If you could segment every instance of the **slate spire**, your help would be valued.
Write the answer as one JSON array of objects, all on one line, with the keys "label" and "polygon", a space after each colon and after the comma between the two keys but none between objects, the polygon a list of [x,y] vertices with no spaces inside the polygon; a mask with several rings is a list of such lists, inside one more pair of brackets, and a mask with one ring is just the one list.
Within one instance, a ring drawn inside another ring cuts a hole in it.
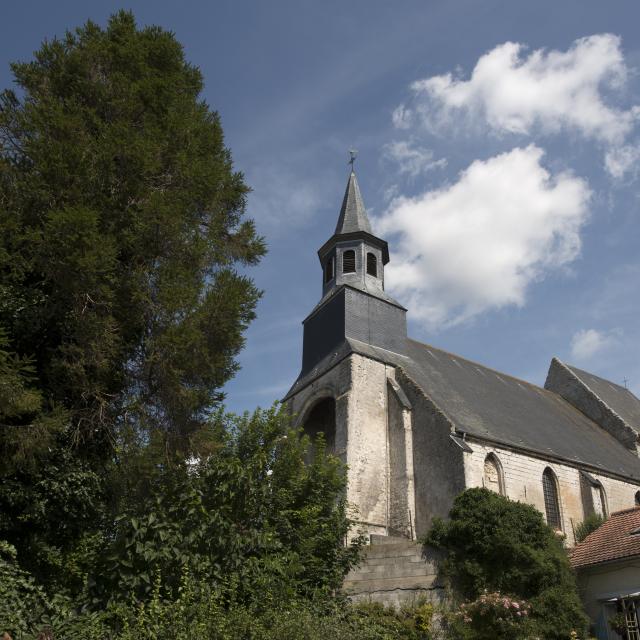
[{"label": "slate spire", "polygon": [[355,173],[352,168],[346,188],[338,221],[335,231],[335,235],[341,235],[347,233],[362,231],[371,234],[372,230],[368,219]]}]

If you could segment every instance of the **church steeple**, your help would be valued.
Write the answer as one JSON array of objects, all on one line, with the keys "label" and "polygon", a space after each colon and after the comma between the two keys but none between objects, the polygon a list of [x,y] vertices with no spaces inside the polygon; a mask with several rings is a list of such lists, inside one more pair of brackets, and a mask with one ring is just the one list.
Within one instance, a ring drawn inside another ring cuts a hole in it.
[{"label": "church steeple", "polygon": [[354,169],[352,169],[348,180],[338,221],[335,231],[336,235],[358,231],[363,231],[371,234],[371,227],[368,219]]},{"label": "church steeple", "polygon": [[384,267],[390,261],[387,242],[373,234],[356,177],[352,167],[348,180],[335,232],[318,252],[322,270],[322,298],[303,323],[304,327],[302,377],[338,348],[346,348],[354,341],[400,354],[405,352],[407,335],[406,330],[406,309],[384,291]]},{"label": "church steeple", "polygon": [[389,262],[389,256],[387,243],[373,234],[355,173],[352,165],[334,234],[320,249],[318,253],[323,272],[323,295],[342,285],[347,285],[364,291],[372,295],[387,298],[384,294],[384,266]]}]

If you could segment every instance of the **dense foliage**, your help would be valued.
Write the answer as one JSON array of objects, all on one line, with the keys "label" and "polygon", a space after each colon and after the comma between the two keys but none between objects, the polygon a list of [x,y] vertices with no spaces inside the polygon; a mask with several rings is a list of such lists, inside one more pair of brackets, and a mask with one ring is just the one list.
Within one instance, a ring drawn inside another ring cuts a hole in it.
[{"label": "dense foliage", "polygon": [[104,540],[103,564],[92,593],[105,601],[133,596],[142,601],[150,593],[155,577],[160,576],[165,593],[177,597],[180,578],[185,571],[196,580],[213,585],[237,581],[236,598],[247,585],[249,598],[267,578],[273,583],[264,585],[263,601],[276,593],[285,598],[317,592],[329,593],[340,586],[344,575],[356,560],[357,546],[343,546],[349,528],[344,498],[345,470],[336,458],[324,454],[321,447],[310,464],[305,464],[305,453],[310,441],[289,428],[289,421],[284,412],[273,409],[239,417],[219,414],[211,422],[212,437],[217,444],[217,449],[202,460],[157,470],[144,479],[143,493],[149,497],[139,501],[141,486],[130,486],[115,523]]},{"label": "dense foliage", "polygon": [[496,592],[529,602],[531,609],[531,616],[536,634],[545,639],[569,640],[573,630],[581,636],[588,624],[579,599],[574,575],[561,539],[544,521],[540,512],[530,505],[512,501],[486,489],[469,489],[456,498],[448,521],[436,520],[425,542],[448,551],[448,555],[443,564],[443,572],[449,580],[455,594],[463,601],[475,601],[486,593]]},{"label": "dense foliage", "polygon": [[345,472],[339,460],[324,453],[321,440],[316,443],[313,462],[304,464],[310,442],[291,429],[285,412],[273,409],[239,417],[220,413],[211,418],[208,429],[217,449],[199,460],[170,465],[158,465],[149,475],[127,476],[128,490],[124,492],[117,513],[93,534],[90,541],[73,549],[77,562],[63,569],[55,590],[44,588],[18,564],[14,547],[0,543],[0,593],[8,596],[0,606],[0,620],[15,636],[27,638],[48,623],[61,637],[91,637],[93,626],[98,637],[118,632],[127,637],[155,637],[150,628],[168,629],[181,616],[181,624],[203,624],[213,636],[215,625],[233,627],[231,619],[246,617],[244,625],[273,626],[285,602],[306,612],[305,616],[329,616],[335,592],[357,557],[358,545],[343,545],[349,526],[344,498]]},{"label": "dense foliage", "polygon": [[237,268],[258,263],[265,246],[244,214],[247,188],[240,173],[234,171],[217,114],[201,100],[202,78],[199,70],[185,61],[182,48],[171,33],[155,27],[138,29],[131,13],[115,14],[104,29],[91,22],[60,39],[45,41],[31,62],[12,64],[16,89],[0,93],[0,453],[2,457],[0,492],[0,535],[16,547],[22,564],[50,587],[68,579],[64,567],[77,567],[77,549],[89,545],[111,516],[120,498],[110,479],[133,472],[123,462],[132,450],[146,453],[135,474],[189,455],[206,452],[210,441],[199,436],[222,397],[221,388],[237,369],[236,357],[259,295],[251,280],[238,272]]},{"label": "dense foliage", "polygon": [[127,425],[163,435],[171,446],[183,445],[221,397],[220,389],[237,368],[234,358],[243,343],[242,332],[252,318],[258,293],[251,281],[235,272],[235,264],[255,264],[264,252],[263,241],[255,235],[253,222],[244,217],[246,188],[241,174],[234,171],[218,117],[201,99],[201,72],[185,61],[182,48],[171,33],[154,27],[138,30],[130,13],[113,15],[106,30],[90,23],[63,38],[44,43],[32,62],[11,65],[19,93],[6,89],[0,96],[0,324],[6,333],[10,352],[33,358],[33,386],[41,393],[46,413],[56,406],[65,407],[69,422],[67,440],[102,458],[121,429]]}]

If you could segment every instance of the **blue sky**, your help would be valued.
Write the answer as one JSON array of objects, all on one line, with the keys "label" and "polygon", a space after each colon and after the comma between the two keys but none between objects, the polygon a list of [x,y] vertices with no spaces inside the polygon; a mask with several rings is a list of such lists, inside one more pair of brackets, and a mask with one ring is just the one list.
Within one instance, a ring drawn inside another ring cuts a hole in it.
[{"label": "blue sky", "polygon": [[[129,2],[140,24],[158,24],[174,32],[205,77],[205,98],[219,113],[236,164],[253,188],[248,209],[269,244],[269,256],[250,273],[265,293],[241,357],[242,370],[227,388],[229,409],[241,411],[271,404],[295,381],[301,362],[301,321],[321,296],[321,270],[315,253],[333,231],[347,177],[347,148],[356,147],[359,184],[375,228],[390,242],[387,289],[409,308],[411,336],[541,385],[553,355],[640,392],[640,25],[640,4],[634,1],[402,1],[223,0],[179,3]],[[123,4],[24,0],[4,5],[0,27],[0,86],[11,83],[8,61],[28,59],[42,40],[91,19],[101,23]]]}]

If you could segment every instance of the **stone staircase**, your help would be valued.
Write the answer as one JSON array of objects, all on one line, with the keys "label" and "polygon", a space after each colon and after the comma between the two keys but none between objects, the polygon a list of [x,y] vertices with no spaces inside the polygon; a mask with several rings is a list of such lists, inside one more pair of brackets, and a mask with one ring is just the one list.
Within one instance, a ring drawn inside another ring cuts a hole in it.
[{"label": "stone staircase", "polygon": [[362,562],[346,576],[343,589],[352,601],[376,602],[396,606],[414,601],[420,598],[426,598],[435,602],[440,602],[444,596],[442,585],[438,580],[438,563],[440,556],[437,551],[421,545],[407,539],[381,536],[371,536],[371,543],[364,552]]}]

